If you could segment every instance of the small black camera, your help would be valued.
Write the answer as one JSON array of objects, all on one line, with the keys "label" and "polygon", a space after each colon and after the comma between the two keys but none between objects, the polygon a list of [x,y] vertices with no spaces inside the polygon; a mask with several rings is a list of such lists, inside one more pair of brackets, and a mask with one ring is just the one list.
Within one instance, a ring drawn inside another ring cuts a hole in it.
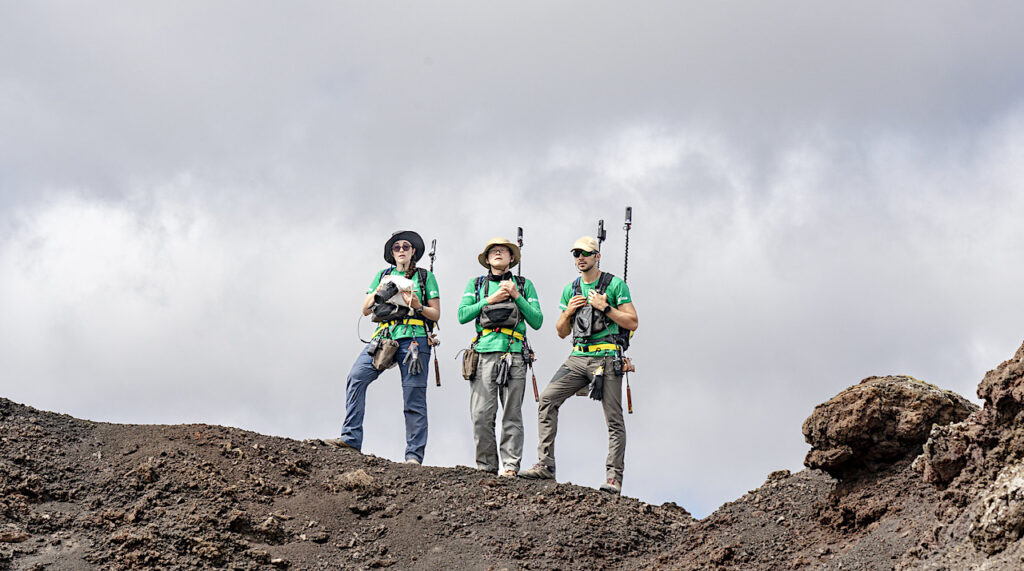
[{"label": "small black camera", "polygon": [[398,286],[392,281],[388,281],[377,292],[374,297],[374,302],[379,304],[390,299],[399,292]]}]

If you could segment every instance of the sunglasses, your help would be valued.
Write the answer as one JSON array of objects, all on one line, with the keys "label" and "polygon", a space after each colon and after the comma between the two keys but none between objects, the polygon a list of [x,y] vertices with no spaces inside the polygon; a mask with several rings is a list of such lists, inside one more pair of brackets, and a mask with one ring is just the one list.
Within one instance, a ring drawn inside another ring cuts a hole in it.
[{"label": "sunglasses", "polygon": [[582,256],[585,257],[589,257],[595,254],[597,252],[593,252],[579,249],[576,249],[571,251],[573,258],[578,258]]},{"label": "sunglasses", "polygon": [[396,253],[404,251],[412,250],[414,248],[409,244],[399,244],[397,243],[392,246],[392,251]]}]

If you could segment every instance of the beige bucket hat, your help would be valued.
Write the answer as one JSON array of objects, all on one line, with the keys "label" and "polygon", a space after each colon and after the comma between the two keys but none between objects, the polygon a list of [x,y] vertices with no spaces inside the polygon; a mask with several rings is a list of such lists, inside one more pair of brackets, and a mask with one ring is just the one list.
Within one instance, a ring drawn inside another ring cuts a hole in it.
[{"label": "beige bucket hat", "polygon": [[512,254],[512,260],[508,268],[516,266],[520,260],[520,251],[518,245],[503,237],[497,237],[489,240],[478,257],[479,263],[484,267],[490,269],[487,259],[488,252],[491,247],[498,245],[505,246],[509,248]]}]

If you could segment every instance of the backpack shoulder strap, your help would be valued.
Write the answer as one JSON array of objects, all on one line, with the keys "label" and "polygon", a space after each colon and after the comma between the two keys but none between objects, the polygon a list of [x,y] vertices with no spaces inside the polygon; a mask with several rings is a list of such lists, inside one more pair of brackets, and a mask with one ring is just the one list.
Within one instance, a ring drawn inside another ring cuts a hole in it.
[{"label": "backpack shoulder strap", "polygon": [[581,277],[577,277],[574,281],[572,287],[572,296],[581,295]]},{"label": "backpack shoulder strap", "polygon": [[479,302],[481,299],[481,292],[482,286],[485,282],[486,276],[480,276],[476,278],[475,286],[476,302]]},{"label": "backpack shoulder strap", "polygon": [[[486,282],[486,275],[483,275],[476,278],[475,287],[475,291],[476,295],[475,300],[478,304],[482,297],[481,291],[482,287]],[[480,325],[482,310],[477,316],[475,320],[475,324],[479,327]]]},{"label": "backpack shoulder strap", "polygon": [[427,269],[423,268],[417,268],[417,273],[419,285],[421,301],[425,303],[426,291],[426,283],[428,275]]},{"label": "backpack shoulder strap", "polygon": [[612,274],[607,272],[603,272],[599,278],[596,288],[599,293],[603,294],[606,290],[615,276]]},{"label": "backpack shoulder strap", "polygon": [[[426,296],[426,283],[428,275],[427,269],[423,268],[418,268],[416,273],[418,280],[418,285],[420,292],[420,299],[421,303],[425,308],[427,303]],[[428,337],[430,336],[434,328],[435,322],[428,319],[422,315],[422,310],[417,314],[424,322]]]},{"label": "backpack shoulder strap", "polygon": [[520,293],[523,293],[525,289],[526,278],[519,276],[515,276],[515,280],[518,289]]}]

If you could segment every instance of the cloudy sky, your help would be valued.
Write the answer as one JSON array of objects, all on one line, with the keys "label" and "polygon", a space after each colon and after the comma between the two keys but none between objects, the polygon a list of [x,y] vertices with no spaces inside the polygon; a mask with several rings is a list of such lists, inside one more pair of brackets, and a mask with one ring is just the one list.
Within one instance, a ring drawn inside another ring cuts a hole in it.
[{"label": "cloudy sky", "polygon": [[[430,386],[428,465],[473,464],[467,389],[453,357],[472,334],[454,318],[461,290],[480,269],[474,258],[487,238],[526,230],[523,271],[537,284],[547,323],[534,336],[541,387],[569,351],[553,330],[561,287],[576,277],[567,252],[573,240],[606,220],[605,270],[622,272],[624,205],[634,207],[628,275],[641,325],[631,351],[636,361],[624,493],[651,502],[675,501],[700,517],[760,484],[773,469],[800,469],[807,449],[799,428],[814,406],[868,375],[909,374],[973,398],[977,382],[1024,340],[1024,263],[1024,66],[1023,6],[1017,2],[862,2],[837,5],[809,0],[785,2],[434,2],[218,2],[108,3],[0,1],[0,396],[92,420],[135,423],[211,422],[296,438],[334,436],[341,426],[345,376],[358,351],[358,307],[392,230],[411,228],[439,241],[435,271],[442,289],[442,387]],[[559,479],[596,487],[603,478],[606,434],[599,406],[574,398],[563,407],[558,440]],[[366,452],[401,461],[404,441],[399,378],[392,370],[369,389]],[[525,466],[536,460],[536,404],[527,397]]]}]

